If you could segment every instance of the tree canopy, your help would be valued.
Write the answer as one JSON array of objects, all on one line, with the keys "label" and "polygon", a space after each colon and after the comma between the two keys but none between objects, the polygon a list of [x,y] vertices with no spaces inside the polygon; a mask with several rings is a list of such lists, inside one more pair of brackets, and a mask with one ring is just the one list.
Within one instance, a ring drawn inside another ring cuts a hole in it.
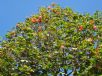
[{"label": "tree canopy", "polygon": [[71,76],[69,75],[78,76],[97,76],[102,75],[102,16],[101,12],[97,11],[92,15],[88,14],[89,13],[83,14],[82,14],[75,12],[71,9],[69,7],[63,8],[60,7],[60,6],[53,3],[51,6],[46,7],[42,7],[40,8],[38,13],[28,18],[23,22],[21,22],[17,23],[15,28],[6,34],[6,40],[2,40],[0,44],[0,76],[58,76],[56,75],[61,76],[62,74],[65,76]]}]

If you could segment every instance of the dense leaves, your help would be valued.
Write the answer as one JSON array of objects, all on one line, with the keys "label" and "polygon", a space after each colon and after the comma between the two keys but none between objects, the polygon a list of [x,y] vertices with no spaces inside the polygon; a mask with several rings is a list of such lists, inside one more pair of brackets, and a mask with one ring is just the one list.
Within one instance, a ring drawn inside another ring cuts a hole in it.
[{"label": "dense leaves", "polygon": [[78,13],[73,12],[70,8],[62,8],[54,3],[52,5],[47,8],[44,7],[40,8],[39,13],[28,18],[22,24],[21,22],[16,25],[15,29],[11,31],[6,34],[6,40],[2,40],[1,44],[0,45],[0,76],[51,76],[49,75],[55,76],[59,76],[63,75],[68,76],[72,75],[75,76],[97,76],[102,75],[102,16],[101,12],[96,11],[96,13],[92,15],[86,14],[83,15]]}]

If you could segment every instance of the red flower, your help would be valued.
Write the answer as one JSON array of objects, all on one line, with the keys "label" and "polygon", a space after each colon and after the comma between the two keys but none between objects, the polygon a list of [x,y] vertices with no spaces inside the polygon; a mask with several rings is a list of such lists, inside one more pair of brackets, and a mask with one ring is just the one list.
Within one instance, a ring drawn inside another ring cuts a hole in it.
[{"label": "red flower", "polygon": [[81,26],[83,25],[79,26],[79,30],[82,31],[83,30],[83,26]]}]

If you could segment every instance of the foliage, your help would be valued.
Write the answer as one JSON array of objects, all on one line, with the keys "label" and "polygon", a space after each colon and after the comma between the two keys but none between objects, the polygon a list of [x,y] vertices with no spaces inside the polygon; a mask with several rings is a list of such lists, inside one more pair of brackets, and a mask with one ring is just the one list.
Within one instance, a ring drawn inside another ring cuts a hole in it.
[{"label": "foliage", "polygon": [[50,5],[52,6],[48,6],[48,8],[44,7],[40,8],[39,13],[32,16],[26,19],[25,22],[21,23],[21,22],[16,25],[15,29],[11,31],[6,34],[6,40],[2,40],[1,44],[0,45],[0,76],[46,76],[50,74],[54,76],[60,75],[62,74],[66,76],[71,76],[69,75],[78,76],[97,76],[102,75],[102,16],[101,12],[97,11],[94,15],[86,14],[81,14],[73,12],[72,9],[68,8],[62,8],[55,4]]}]

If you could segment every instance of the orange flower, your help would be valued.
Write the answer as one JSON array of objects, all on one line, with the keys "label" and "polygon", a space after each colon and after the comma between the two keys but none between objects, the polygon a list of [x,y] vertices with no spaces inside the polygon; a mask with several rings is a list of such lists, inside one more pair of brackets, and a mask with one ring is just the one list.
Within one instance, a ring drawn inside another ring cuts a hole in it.
[{"label": "orange flower", "polygon": [[56,12],[57,15],[60,15],[60,12]]},{"label": "orange flower", "polygon": [[65,48],[64,44],[63,46],[62,44],[60,48],[62,49]]},{"label": "orange flower", "polygon": [[36,18],[31,18],[31,22],[36,23],[37,22]]}]

